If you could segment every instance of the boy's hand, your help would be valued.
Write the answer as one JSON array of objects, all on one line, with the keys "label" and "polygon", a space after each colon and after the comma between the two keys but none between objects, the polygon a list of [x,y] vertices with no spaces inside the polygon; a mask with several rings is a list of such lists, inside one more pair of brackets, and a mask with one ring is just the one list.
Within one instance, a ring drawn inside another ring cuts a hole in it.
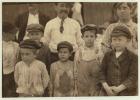
[{"label": "boy's hand", "polygon": [[106,87],[105,90],[108,96],[115,96],[117,94],[113,92],[111,87]]},{"label": "boy's hand", "polygon": [[112,91],[112,87],[111,87],[105,82],[103,83],[102,84],[108,96],[115,96],[116,94]]},{"label": "boy's hand", "polygon": [[112,86],[111,88],[113,92],[117,94],[127,88],[122,84],[118,86]]}]

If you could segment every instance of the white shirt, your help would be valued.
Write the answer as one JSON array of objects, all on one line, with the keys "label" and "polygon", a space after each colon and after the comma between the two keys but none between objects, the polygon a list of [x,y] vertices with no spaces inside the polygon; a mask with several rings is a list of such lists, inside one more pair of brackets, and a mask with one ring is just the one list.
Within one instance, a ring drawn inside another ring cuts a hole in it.
[{"label": "white shirt", "polygon": [[3,49],[2,47],[3,51],[3,57],[2,55],[3,59],[3,72],[4,74],[8,74],[14,71],[14,68],[16,63],[18,59],[19,51],[19,45],[15,42],[11,41],[7,42],[3,41]]},{"label": "white shirt", "polygon": [[[27,26],[31,24],[39,24],[39,18],[38,14],[32,15],[34,14],[29,13],[28,19]],[[28,37],[27,35],[28,33],[27,30],[24,38],[24,40],[29,38]]]},{"label": "white shirt", "polygon": [[43,94],[45,89],[48,85],[48,83],[50,79],[47,71],[46,68],[45,64],[38,60],[34,60],[30,65],[27,65],[25,62],[21,61],[16,64],[15,69],[14,75],[15,81],[18,86],[16,92],[18,93],[22,93],[32,95],[41,95]]},{"label": "white shirt", "polygon": [[63,25],[64,29],[63,33],[60,32],[61,19],[58,17],[55,18],[51,20],[46,24],[44,33],[43,42],[44,42],[48,44],[51,51],[52,52],[57,52],[57,44],[62,41],[66,41],[70,42],[73,46],[74,50],[75,51],[78,47],[79,46],[83,44],[83,41],[81,37],[82,33],[81,35],[81,28],[79,24],[76,20],[70,18],[66,18],[64,21]]},{"label": "white shirt", "polygon": [[115,52],[116,56],[117,59],[122,53],[123,52]]}]

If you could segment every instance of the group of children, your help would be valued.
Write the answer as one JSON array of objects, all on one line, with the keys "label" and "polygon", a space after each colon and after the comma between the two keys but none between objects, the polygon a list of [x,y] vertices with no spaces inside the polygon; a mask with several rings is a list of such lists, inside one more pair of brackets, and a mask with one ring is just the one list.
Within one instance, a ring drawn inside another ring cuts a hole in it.
[{"label": "group of children", "polygon": [[49,53],[50,53],[48,46],[44,44],[40,41],[43,35],[44,29],[41,25],[37,24],[32,24],[27,26],[28,35],[29,39],[24,40],[18,45],[14,40],[15,35],[17,30],[14,25],[13,25],[8,22],[4,22],[2,27],[3,31],[3,77],[2,75],[3,94],[2,92],[3,97],[10,97],[14,96],[25,97],[39,97],[45,94],[49,96],[100,96],[131,95],[136,95],[137,93],[138,61],[138,57],[126,48],[127,44],[131,39],[131,33],[128,28],[122,25],[116,26],[113,30],[111,34],[111,42],[112,50],[106,53],[102,60],[102,56],[99,51],[95,43],[97,33],[97,29],[96,25],[86,25],[81,29],[82,37],[84,41],[84,45],[78,48],[75,54],[74,61],[70,60],[69,59],[73,53],[73,49],[72,44],[66,41],[60,42],[57,46],[58,56],[59,60],[51,64],[50,57]]}]

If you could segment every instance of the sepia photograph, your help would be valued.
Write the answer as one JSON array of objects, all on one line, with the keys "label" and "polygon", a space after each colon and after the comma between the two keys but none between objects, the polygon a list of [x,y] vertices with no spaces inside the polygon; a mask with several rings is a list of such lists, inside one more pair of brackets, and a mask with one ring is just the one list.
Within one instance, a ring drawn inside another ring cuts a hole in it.
[{"label": "sepia photograph", "polygon": [[1,73],[2,79],[2,98],[17,97],[15,98],[24,97],[99,97],[103,96],[107,97],[112,96],[138,96],[138,24],[138,2],[78,2],[73,2],[2,2],[2,69]]}]

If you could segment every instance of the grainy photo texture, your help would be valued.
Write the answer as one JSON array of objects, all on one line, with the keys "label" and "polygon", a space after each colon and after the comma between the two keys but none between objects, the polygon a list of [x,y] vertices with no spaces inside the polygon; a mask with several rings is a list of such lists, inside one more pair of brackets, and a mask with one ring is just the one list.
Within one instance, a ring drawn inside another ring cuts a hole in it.
[{"label": "grainy photo texture", "polygon": [[100,96],[138,96],[138,45],[137,6],[137,2],[92,2],[23,2],[3,2],[2,5],[2,76],[2,97],[55,97]]}]

